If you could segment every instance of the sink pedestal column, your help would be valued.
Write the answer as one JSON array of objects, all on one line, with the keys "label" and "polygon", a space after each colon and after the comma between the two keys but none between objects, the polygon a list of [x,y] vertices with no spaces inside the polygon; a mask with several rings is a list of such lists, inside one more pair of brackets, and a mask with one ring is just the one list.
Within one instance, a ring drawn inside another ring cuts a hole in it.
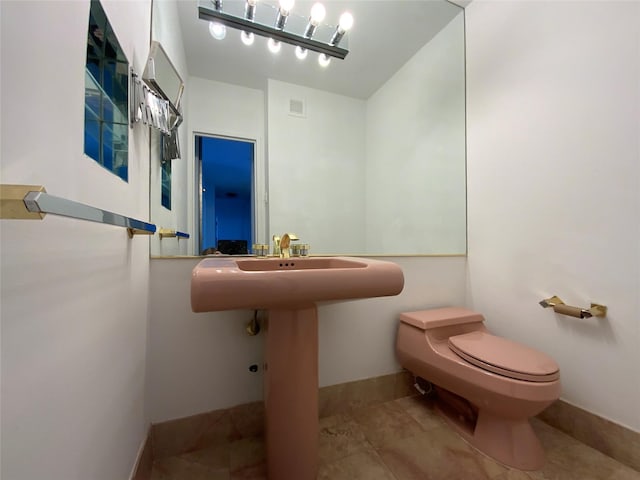
[{"label": "sink pedestal column", "polygon": [[315,480],[317,476],[318,462],[318,437],[319,431],[318,408],[318,324],[316,307],[314,304],[294,309],[269,309],[268,322],[266,332],[266,368],[264,380],[266,431],[266,449],[268,480]]}]

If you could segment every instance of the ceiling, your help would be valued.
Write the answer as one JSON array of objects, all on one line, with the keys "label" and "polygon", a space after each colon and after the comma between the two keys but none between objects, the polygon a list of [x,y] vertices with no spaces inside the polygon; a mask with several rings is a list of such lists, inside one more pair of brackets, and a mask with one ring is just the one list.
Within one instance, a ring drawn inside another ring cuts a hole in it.
[{"label": "ceiling", "polygon": [[[325,23],[336,24],[341,13],[347,10],[353,14],[355,21],[352,30],[347,34],[349,54],[344,60],[333,59],[327,68],[320,67],[313,52],[303,61],[296,60],[293,46],[284,44],[279,54],[273,55],[267,50],[266,39],[257,36],[254,44],[248,48],[239,39],[240,32],[229,28],[225,40],[216,40],[209,34],[208,22],[198,19],[198,0],[179,0],[178,7],[189,75],[265,90],[268,78],[323,90],[356,98],[367,99],[424,45],[457,15],[462,11],[460,7],[444,0],[323,0],[327,11]],[[314,1],[298,0],[292,11],[306,16]],[[243,0],[225,0],[222,10],[243,5]],[[211,6],[210,0],[200,0],[203,5]]]}]

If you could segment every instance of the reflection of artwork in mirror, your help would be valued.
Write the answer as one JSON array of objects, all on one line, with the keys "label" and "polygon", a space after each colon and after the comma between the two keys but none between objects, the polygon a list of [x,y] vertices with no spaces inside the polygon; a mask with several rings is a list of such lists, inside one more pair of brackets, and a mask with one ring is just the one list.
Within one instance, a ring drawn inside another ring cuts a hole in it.
[{"label": "reflection of artwork in mirror", "polygon": [[171,211],[171,161],[163,161],[161,168],[162,176],[161,199],[161,205]]},{"label": "reflection of artwork in mirror", "polygon": [[101,5],[98,0],[92,0],[89,19],[85,79],[85,108],[84,153],[127,182],[128,179],[128,102],[129,64]]},{"label": "reflection of artwork in mirror", "polygon": [[218,137],[196,135],[195,140],[195,151],[201,174],[201,197],[200,208],[201,218],[200,253],[210,248],[227,254],[246,254],[254,238],[253,204],[254,194],[253,190],[254,180],[254,143],[250,141]]}]

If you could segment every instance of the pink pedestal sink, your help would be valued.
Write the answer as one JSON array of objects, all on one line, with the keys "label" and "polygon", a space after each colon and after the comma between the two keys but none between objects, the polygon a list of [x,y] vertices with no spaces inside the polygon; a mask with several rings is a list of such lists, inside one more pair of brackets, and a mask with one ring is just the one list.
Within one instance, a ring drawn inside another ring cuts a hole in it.
[{"label": "pink pedestal sink", "polygon": [[398,295],[402,291],[404,280],[401,268],[392,262],[350,257],[279,258],[215,257],[202,260],[193,270],[191,286],[191,304],[194,312],[219,311],[233,309],[269,309],[266,334],[265,385],[266,445],[268,478],[272,480],[313,480],[317,477],[318,433],[318,323],[316,302]]}]

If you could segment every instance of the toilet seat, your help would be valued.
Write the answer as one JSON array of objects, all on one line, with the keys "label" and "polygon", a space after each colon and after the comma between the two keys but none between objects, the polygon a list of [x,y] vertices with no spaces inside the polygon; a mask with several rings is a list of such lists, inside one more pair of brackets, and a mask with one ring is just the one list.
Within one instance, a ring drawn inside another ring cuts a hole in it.
[{"label": "toilet seat", "polygon": [[481,331],[475,331],[468,333],[449,337],[448,342],[449,348],[460,357],[466,361],[480,368],[503,376],[525,381],[538,382],[549,382],[559,379],[559,368],[556,362],[549,356],[519,343]]}]

